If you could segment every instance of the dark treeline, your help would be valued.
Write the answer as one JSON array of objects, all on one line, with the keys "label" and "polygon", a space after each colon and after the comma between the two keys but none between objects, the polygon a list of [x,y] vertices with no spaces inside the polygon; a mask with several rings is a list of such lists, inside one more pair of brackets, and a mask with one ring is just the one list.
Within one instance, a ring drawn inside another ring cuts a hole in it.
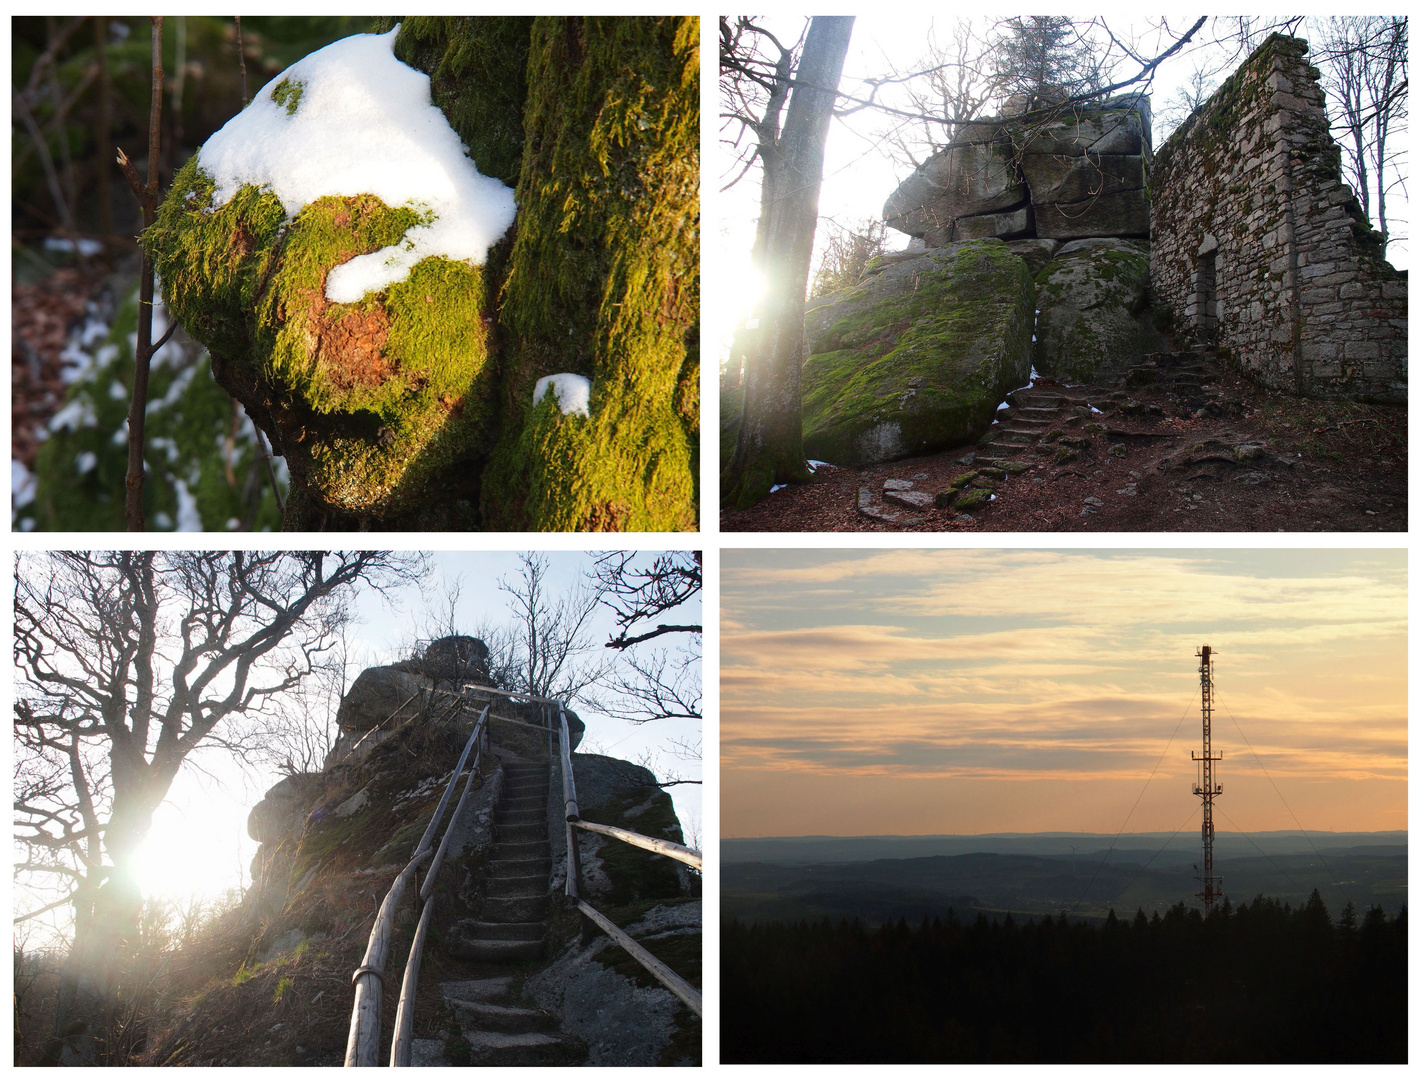
[{"label": "dark treeline", "polygon": [[952,912],[911,929],[903,920],[874,929],[858,922],[722,924],[722,1060],[729,1063],[807,1062],[1406,1062],[1406,908],[1390,919],[1376,906],[1359,920],[1350,902],[1334,923],[1316,889],[1308,902],[1297,909],[1262,896],[1234,909],[1227,901],[1207,917],[1181,902],[1165,914],[1092,924],[1059,919],[962,921]]}]

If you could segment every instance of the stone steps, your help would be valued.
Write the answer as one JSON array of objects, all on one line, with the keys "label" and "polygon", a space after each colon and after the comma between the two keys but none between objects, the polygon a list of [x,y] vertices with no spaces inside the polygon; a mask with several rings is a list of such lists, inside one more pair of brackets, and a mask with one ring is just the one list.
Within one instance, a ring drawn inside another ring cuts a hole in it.
[{"label": "stone steps", "polygon": [[459,921],[452,930],[450,951],[461,958],[496,963],[518,963],[541,957],[546,929],[544,921],[549,909],[549,876],[551,864],[547,814],[548,765],[539,763],[504,763],[504,783],[494,814],[495,844],[485,868],[485,888],[479,918]]},{"label": "stone steps", "polygon": [[467,1061],[452,1058],[444,1040],[415,1040],[412,1064],[435,1067],[461,1064],[502,1067],[567,1066],[585,1064],[588,1047],[578,1038],[558,1032],[559,1018],[531,1005],[513,992],[513,977],[507,975],[439,984],[441,993],[460,1028],[459,1038],[468,1046]]}]

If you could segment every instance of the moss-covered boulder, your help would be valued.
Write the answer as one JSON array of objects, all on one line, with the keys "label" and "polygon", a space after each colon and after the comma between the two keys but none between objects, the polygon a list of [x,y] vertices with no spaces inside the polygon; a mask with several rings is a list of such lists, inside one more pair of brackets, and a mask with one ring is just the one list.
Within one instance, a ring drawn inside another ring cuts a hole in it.
[{"label": "moss-covered boulder", "polygon": [[[699,433],[699,35],[697,18],[535,18],[529,52],[524,154],[516,197],[520,210],[498,317],[507,342],[502,356],[499,395],[502,434],[484,481],[481,505],[488,528],[590,531],[694,529],[697,517],[693,450]],[[563,373],[579,374],[592,382],[588,414],[561,411],[550,394],[535,403],[532,392],[540,377]]]},{"label": "moss-covered boulder", "polygon": [[809,303],[805,323],[809,355],[802,372],[805,450],[811,457],[840,465],[885,461],[972,442],[986,430],[1006,392],[1029,381],[1034,289],[1027,265],[996,238],[949,245],[889,266],[855,287]]},{"label": "moss-covered boulder", "polygon": [[1033,363],[1040,374],[1071,382],[1094,382],[1138,364],[1144,352],[1159,351],[1163,346],[1151,323],[1149,300],[1149,246],[1148,242],[1104,238],[1069,242],[1042,270],[1037,277],[1038,317]]},{"label": "moss-covered boulder", "polygon": [[[484,174],[516,186],[519,220],[486,260],[426,256],[401,279],[351,300],[327,281],[337,269],[375,251],[405,251],[432,212],[416,200],[395,207],[370,194],[326,195],[290,212],[270,187],[249,183],[223,202],[197,157],[180,171],[146,239],[172,310],[212,352],[214,376],[264,428],[289,465],[292,487],[284,527],[439,529],[664,529],[694,527],[693,447],[699,426],[696,351],[699,137],[696,19],[443,18],[406,19],[393,43],[396,57],[430,75],[430,96]],[[587,416],[531,400],[537,378],[565,372],[592,379],[592,405]],[[277,79],[265,93],[295,115],[309,99],[297,83]]]},{"label": "moss-covered boulder", "polygon": [[[146,415],[144,513],[149,528],[158,531],[270,530],[280,527],[280,517],[252,423],[214,381],[207,352],[180,334],[152,359]],[[65,354],[74,377],[64,405],[47,425],[48,435],[37,457],[34,501],[17,518],[42,531],[124,531],[127,420],[133,377],[138,301],[135,287],[120,306],[110,328],[95,320],[71,342]],[[160,307],[155,320],[155,338],[167,322]]]}]

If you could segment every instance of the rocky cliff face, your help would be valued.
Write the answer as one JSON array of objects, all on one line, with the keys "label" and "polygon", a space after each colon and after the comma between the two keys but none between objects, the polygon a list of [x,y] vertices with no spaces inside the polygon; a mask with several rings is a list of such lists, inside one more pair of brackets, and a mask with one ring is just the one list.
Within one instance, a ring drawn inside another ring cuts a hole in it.
[{"label": "rocky cliff face", "polygon": [[[340,739],[320,772],[282,779],[251,812],[248,831],[262,843],[253,865],[253,885],[200,959],[211,979],[149,1049],[150,1063],[225,1065],[341,1065],[352,1001],[351,974],[361,962],[377,908],[426,828],[482,706],[490,701],[490,742],[431,898],[436,905],[423,961],[415,1024],[418,1064],[666,1064],[699,1062],[700,1024],[671,994],[644,978],[606,938],[586,933],[580,915],[563,904],[562,788],[542,704],[498,695],[457,695],[451,691],[482,672],[487,655],[477,638],[447,638],[432,644],[420,659],[366,670],[353,684],[339,712]],[[700,884],[668,860],[590,835],[584,846],[583,896],[692,982],[700,984]],[[613,758],[572,756],[585,817],[681,842],[681,832],[669,799],[645,769]],[[403,904],[384,977],[384,1038],[386,1047],[416,918],[411,890]],[[492,949],[469,948],[470,940],[494,941]],[[576,741],[584,726],[570,715]]]},{"label": "rocky cliff face", "polygon": [[1145,180],[1150,150],[1150,98],[1135,94],[1092,107],[1076,106],[1049,120],[1031,122],[1020,117],[989,118],[960,126],[951,143],[933,156],[900,185],[884,205],[884,217],[889,226],[924,240],[931,248],[959,240],[996,236],[1009,241],[1034,237],[1067,240],[1095,237],[1147,237],[1150,225]]}]

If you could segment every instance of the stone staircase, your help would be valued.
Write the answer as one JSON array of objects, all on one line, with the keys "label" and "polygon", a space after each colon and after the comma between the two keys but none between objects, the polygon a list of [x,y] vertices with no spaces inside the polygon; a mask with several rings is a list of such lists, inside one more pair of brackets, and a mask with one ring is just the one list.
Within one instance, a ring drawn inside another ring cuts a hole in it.
[{"label": "stone staircase", "polygon": [[[468,1065],[547,1066],[580,1064],[586,1058],[586,1046],[578,1039],[559,1032],[559,1018],[530,1005],[515,989],[515,977],[527,973],[529,963],[543,958],[549,908],[549,878],[551,866],[547,801],[550,768],[547,763],[505,760],[503,784],[494,815],[494,846],[487,867],[486,887],[477,918],[462,920],[453,927],[447,949],[459,958],[480,963],[487,977],[440,984],[441,993],[459,1026],[461,1039],[469,1045]],[[464,1064],[462,1051],[435,1040],[417,1040],[418,1065]]]},{"label": "stone staircase", "polygon": [[1055,430],[1064,432],[1093,422],[1119,424],[1122,420],[1152,412],[1159,413],[1161,409],[1148,407],[1131,397],[1129,389],[1147,387],[1165,391],[1172,399],[1173,412],[1187,416],[1208,405],[1208,387],[1217,377],[1214,349],[1200,348],[1184,352],[1148,354],[1122,375],[1116,386],[1069,386],[1051,383],[1014,390],[1007,397],[1009,408],[999,413],[998,421],[975,450],[970,460],[973,467],[1002,467],[1025,454],[1049,450],[1042,437]]},{"label": "stone staircase", "polygon": [[412,1064],[436,1067],[454,1065],[527,1067],[580,1065],[586,1061],[587,1047],[582,1040],[559,1031],[559,1018],[529,1004],[515,988],[513,974],[439,984],[441,992],[459,1027],[459,1037],[468,1047],[467,1055],[449,1050],[454,1041],[416,1040],[412,1052]]},{"label": "stone staircase", "polygon": [[479,918],[459,923],[461,938],[460,955],[467,959],[512,962],[538,959],[542,954],[549,900],[550,848],[548,834],[547,801],[549,766],[545,763],[505,761],[504,781],[494,819],[495,843],[488,866],[487,886]]}]

